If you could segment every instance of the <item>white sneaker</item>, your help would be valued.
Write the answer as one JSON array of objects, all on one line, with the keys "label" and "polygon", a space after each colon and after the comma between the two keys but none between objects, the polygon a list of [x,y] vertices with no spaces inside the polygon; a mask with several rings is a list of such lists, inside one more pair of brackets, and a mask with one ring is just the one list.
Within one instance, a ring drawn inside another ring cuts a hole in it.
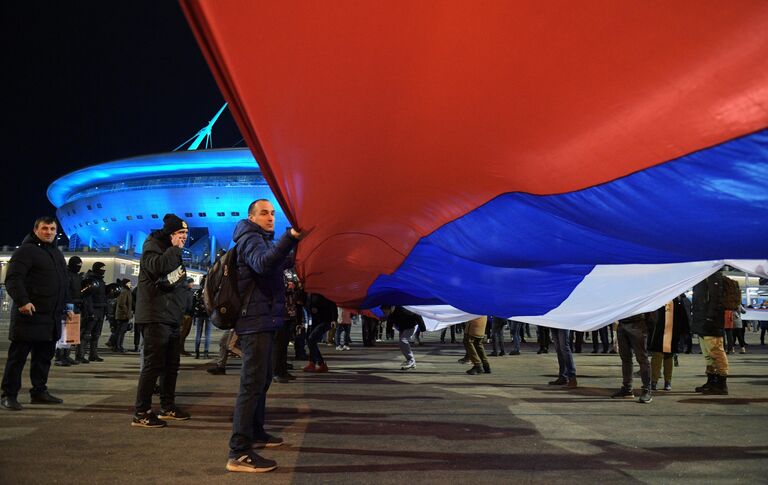
[{"label": "white sneaker", "polygon": [[345,345],[342,348],[342,350],[347,351],[351,350],[351,348],[349,346]]},{"label": "white sneaker", "polygon": [[410,362],[406,362],[401,368],[401,370],[407,370],[415,368],[415,361],[408,361]]},{"label": "white sneaker", "polygon": [[336,352],[337,351],[341,351],[344,350],[342,346],[339,346],[335,347]]}]

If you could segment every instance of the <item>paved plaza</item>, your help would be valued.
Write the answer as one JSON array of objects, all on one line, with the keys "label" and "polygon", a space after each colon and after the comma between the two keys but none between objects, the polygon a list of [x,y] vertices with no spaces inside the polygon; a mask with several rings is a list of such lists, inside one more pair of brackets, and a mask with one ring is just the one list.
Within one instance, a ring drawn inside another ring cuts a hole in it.
[{"label": "paved plaza", "polygon": [[[491,358],[491,375],[469,376],[456,360],[464,354],[460,344],[441,344],[436,333],[428,336],[424,346],[416,347],[417,369],[405,372],[398,370],[403,359],[394,342],[383,342],[371,349],[362,348],[355,326],[352,350],[344,353],[323,346],[331,373],[304,375],[296,361],[298,379],[288,384],[273,384],[268,397],[268,425],[272,433],[285,437],[286,445],[262,453],[278,461],[279,469],[267,474],[233,474],[225,471],[232,407],[238,384],[239,360],[233,359],[224,377],[205,373],[210,362],[182,356],[177,403],[194,417],[187,422],[172,422],[164,429],[132,428],[130,422],[139,366],[137,354],[116,355],[104,352],[105,362],[67,368],[53,367],[48,385],[52,393],[66,401],[62,406],[29,405],[27,374],[19,400],[26,408],[21,412],[0,411],[0,484],[103,483],[213,484],[255,482],[269,484],[371,483],[376,484],[435,483],[766,483],[768,465],[768,349],[759,346],[756,334],[748,333],[749,353],[732,355],[729,396],[702,396],[691,391],[704,381],[702,355],[680,355],[671,392],[656,392],[650,405],[607,397],[620,385],[620,363],[617,355],[592,353],[589,341],[576,357],[579,389],[566,390],[547,385],[558,369],[554,352],[537,356],[535,344],[525,344],[522,355]],[[4,367],[8,344],[4,328],[0,364]]]}]

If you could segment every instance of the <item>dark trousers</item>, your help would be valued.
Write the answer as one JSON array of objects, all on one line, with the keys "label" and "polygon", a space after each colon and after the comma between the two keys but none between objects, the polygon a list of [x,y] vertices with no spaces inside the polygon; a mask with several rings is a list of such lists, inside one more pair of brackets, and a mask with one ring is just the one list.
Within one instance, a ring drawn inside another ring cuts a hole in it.
[{"label": "dark trousers", "polygon": [[592,332],[592,336],[593,352],[598,353],[598,338],[602,343],[603,353],[607,353],[609,349],[608,331],[608,327],[606,326]]},{"label": "dark trousers", "polygon": [[725,347],[726,352],[732,352],[734,348],[734,329],[724,329],[726,346]]},{"label": "dark trousers", "polygon": [[320,322],[312,324],[311,329],[307,338],[307,346],[309,350],[309,360],[317,364],[323,364],[324,360],[318,346],[319,341],[323,338],[323,336],[328,330],[330,326],[330,322]]},{"label": "dark trousers", "polygon": [[171,409],[175,403],[175,393],[180,361],[180,340],[178,327],[160,323],[141,324],[141,330],[143,341],[143,363],[138,383],[137,394],[135,407],[136,413],[145,412],[151,409],[153,389],[156,381],[160,376],[160,395],[161,409]]},{"label": "dark trousers", "polygon": [[542,350],[548,350],[551,341],[550,338],[550,328],[537,325],[537,340],[541,351]]},{"label": "dark trousers", "polygon": [[[584,337],[584,332],[576,331],[569,331],[569,344],[571,351],[577,353],[581,353],[583,345]],[[573,344],[575,339],[575,345]]]},{"label": "dark trousers", "polygon": [[22,382],[22,373],[28,356],[31,352],[30,378],[32,383],[31,396],[40,395],[47,391],[46,385],[51,364],[55,351],[55,341],[45,342],[12,341],[8,350],[8,357],[2,380],[2,397],[8,397],[17,398]]},{"label": "dark trousers", "polygon": [[734,336],[736,340],[739,343],[740,347],[746,347],[745,336],[745,329],[746,328],[743,327],[739,328],[735,328],[734,331]]},{"label": "dark trousers", "polygon": [[642,386],[645,390],[650,388],[650,364],[645,345],[648,331],[645,322],[640,323],[619,323],[617,333],[619,352],[622,364],[622,372],[623,386],[631,390],[633,379],[633,366],[632,359],[633,353],[640,367]]},{"label": "dark trousers", "polygon": [[368,347],[375,346],[375,341],[377,333],[378,327],[378,322],[376,319],[366,316],[362,316],[362,332],[363,346]]},{"label": "dark trousers", "polygon": [[444,328],[441,332],[441,342],[445,342],[446,331],[450,331],[451,343],[455,343],[456,341],[456,336],[455,338],[456,330],[455,325],[451,325],[448,327]]},{"label": "dark trousers", "polygon": [[274,334],[273,366],[274,374],[278,376],[284,376],[288,373],[287,360],[287,354],[289,339],[289,331],[288,322],[285,322],[281,328]]},{"label": "dark trousers", "polygon": [[392,323],[388,321],[387,320],[386,327],[386,340],[390,340],[394,339],[394,328]]},{"label": "dark trousers", "polygon": [[236,458],[250,451],[254,441],[266,439],[266,433],[264,429],[266,396],[272,377],[272,352],[274,337],[274,332],[260,332],[260,333],[241,335],[240,342],[242,353],[242,364],[239,390],[235,403],[233,422],[233,432],[229,442],[231,458]]},{"label": "dark trousers", "polygon": [[116,335],[114,343],[114,348],[121,351],[124,350],[124,338],[128,328],[129,324],[129,320],[116,320]]},{"label": "dark trousers", "polygon": [[86,350],[88,350],[91,358],[97,357],[97,351],[98,341],[101,335],[104,318],[104,309],[95,309],[92,317],[85,319],[85,323],[81,325],[81,343],[77,350],[77,356],[83,358]]},{"label": "dark trousers", "polygon": [[306,341],[307,333],[303,328],[297,332],[294,338],[294,344],[295,360],[308,360],[308,355],[306,349]]},{"label": "dark trousers", "polygon": [[[503,335],[504,328],[508,321],[504,319],[498,318],[493,318],[491,328],[491,336],[492,340],[493,352],[497,354],[500,353],[505,353]],[[519,327],[517,329],[519,332]]]}]

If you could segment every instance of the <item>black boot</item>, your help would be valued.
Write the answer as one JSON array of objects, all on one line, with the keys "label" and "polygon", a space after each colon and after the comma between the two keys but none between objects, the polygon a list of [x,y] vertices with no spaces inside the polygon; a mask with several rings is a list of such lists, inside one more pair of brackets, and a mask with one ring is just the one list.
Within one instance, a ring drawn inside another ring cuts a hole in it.
[{"label": "black boot", "polygon": [[491,373],[491,369],[489,364],[487,363],[483,363],[482,365],[483,371],[484,373],[489,374]]},{"label": "black boot", "polygon": [[472,375],[476,375],[481,374],[484,372],[482,367],[478,364],[476,364],[470,369],[466,371],[467,374]]},{"label": "black boot", "polygon": [[94,362],[94,361],[99,362],[103,361],[103,359],[99,356],[97,350],[98,340],[99,339],[95,338],[91,340],[90,344],[89,361]]},{"label": "black boot", "polygon": [[64,357],[64,350],[62,349],[55,349],[55,358],[54,365],[57,366],[62,366],[66,367],[71,365],[70,364]]},{"label": "black boot", "polygon": [[77,365],[80,363],[70,357],[70,348],[68,348],[63,350],[65,360],[71,365]]},{"label": "black boot", "polygon": [[199,359],[200,357],[200,355],[199,348],[196,348],[195,353],[195,359]]},{"label": "black boot", "polygon": [[695,392],[703,392],[708,389],[712,386],[716,379],[716,374],[711,373],[707,373],[707,382],[703,385],[695,388]]},{"label": "black boot", "polygon": [[76,362],[86,364],[90,362],[85,358],[84,353],[84,348],[82,343],[77,345],[76,352],[76,359],[75,357]]},{"label": "black boot", "polygon": [[703,394],[708,395],[728,395],[727,376],[723,376],[715,375],[713,384],[708,388],[702,391]]}]

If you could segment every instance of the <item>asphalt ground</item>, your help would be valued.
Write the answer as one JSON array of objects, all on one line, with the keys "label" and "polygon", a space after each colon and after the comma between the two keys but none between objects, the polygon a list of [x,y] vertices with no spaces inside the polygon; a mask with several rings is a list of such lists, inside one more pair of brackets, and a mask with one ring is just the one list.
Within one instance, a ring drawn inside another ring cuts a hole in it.
[{"label": "asphalt ground", "polygon": [[[224,377],[205,373],[210,362],[183,356],[176,403],[194,416],[189,421],[173,422],[161,430],[130,427],[138,370],[138,354],[117,355],[104,351],[105,362],[66,368],[52,367],[48,389],[66,402],[60,405],[30,405],[27,374],[19,398],[25,409],[20,412],[0,411],[0,484],[229,483],[257,482],[268,484],[370,483],[375,484],[439,483],[768,483],[768,349],[759,346],[756,334],[748,333],[749,353],[730,356],[729,396],[703,396],[692,391],[703,382],[703,358],[700,354],[680,355],[671,392],[655,392],[652,404],[608,398],[620,384],[620,360],[615,354],[576,353],[579,387],[570,391],[546,384],[557,376],[555,353],[537,355],[535,344],[525,344],[521,355],[491,358],[492,374],[470,377],[456,360],[464,354],[461,344],[440,344],[437,333],[427,336],[425,346],[415,347],[417,367],[410,371],[398,370],[403,359],[394,342],[383,342],[370,349],[360,347],[359,328],[354,328],[352,351],[344,352],[321,346],[332,372],[325,374],[303,374],[297,361],[294,382],[272,385],[268,397],[267,429],[285,439],[286,445],[261,453],[279,462],[277,470],[264,474],[231,473],[225,470],[232,409],[238,386],[239,360],[232,359]],[[9,342],[0,342],[3,369]],[[589,341],[583,351],[591,352]]]}]

